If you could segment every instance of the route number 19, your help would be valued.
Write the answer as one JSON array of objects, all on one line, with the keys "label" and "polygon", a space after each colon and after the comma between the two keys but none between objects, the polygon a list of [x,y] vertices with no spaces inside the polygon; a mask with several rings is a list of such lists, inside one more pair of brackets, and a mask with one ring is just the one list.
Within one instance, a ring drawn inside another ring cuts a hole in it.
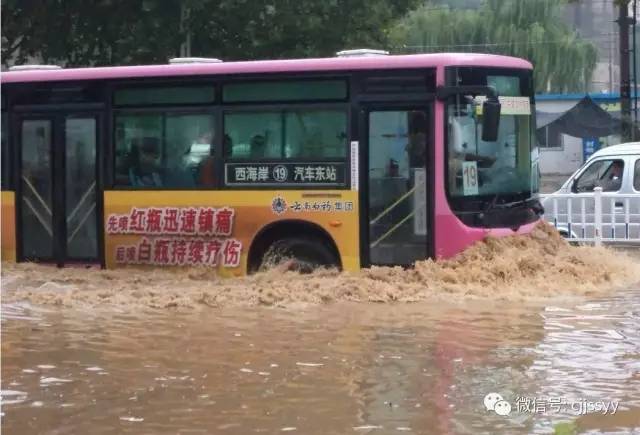
[{"label": "route number 19", "polygon": [[463,193],[465,196],[470,195],[478,195],[478,179],[477,162],[474,161],[462,162],[463,182]]}]

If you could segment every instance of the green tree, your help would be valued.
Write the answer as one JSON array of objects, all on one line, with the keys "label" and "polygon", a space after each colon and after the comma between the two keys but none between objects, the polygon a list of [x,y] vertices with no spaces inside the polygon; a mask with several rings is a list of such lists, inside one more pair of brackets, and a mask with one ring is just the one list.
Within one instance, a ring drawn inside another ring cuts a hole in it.
[{"label": "green tree", "polygon": [[119,0],[2,0],[2,54],[4,65],[14,60],[20,63],[31,57],[38,57],[47,62],[71,66],[165,62],[168,58],[180,55],[182,47],[190,47],[190,55],[219,57],[227,60],[332,55],[336,50],[368,46],[376,48],[388,45],[388,27],[420,0]]},{"label": "green tree", "polygon": [[597,61],[597,51],[593,44],[583,40],[562,22],[562,3],[557,0],[486,0],[478,10],[451,9],[444,7],[434,8],[432,4],[427,4],[411,12],[393,28],[391,39],[398,50],[406,52],[440,52],[447,51],[484,52],[510,55],[530,59],[536,69],[536,91],[570,92],[586,90]]},{"label": "green tree", "polygon": [[175,54],[182,36],[179,30],[180,2],[176,0],[157,1],[139,0],[3,0],[2,27],[2,58],[5,65],[11,62],[22,63],[34,56],[47,63],[56,63],[68,66],[144,63],[165,60]]}]

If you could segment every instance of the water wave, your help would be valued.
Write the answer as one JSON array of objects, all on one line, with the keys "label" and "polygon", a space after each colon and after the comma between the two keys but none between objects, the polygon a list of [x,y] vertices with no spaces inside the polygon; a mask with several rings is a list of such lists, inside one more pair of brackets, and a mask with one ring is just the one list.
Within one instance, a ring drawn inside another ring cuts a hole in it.
[{"label": "water wave", "polygon": [[33,303],[66,306],[91,306],[115,305],[123,307],[178,308],[192,309],[231,306],[290,306],[297,303],[318,304],[336,301],[383,302],[410,302],[438,298],[484,298],[508,300],[539,298],[562,295],[583,295],[597,293],[640,282],[640,262],[625,253],[604,248],[570,246],[554,229],[541,222],[530,235],[484,239],[452,259],[440,261],[419,261],[412,268],[392,267],[372,267],[353,274],[324,269],[305,275],[290,271],[285,263],[266,271],[242,278],[221,278],[209,269],[147,269],[88,270],[73,268],[62,269],[27,263],[2,265],[2,289],[4,302],[27,300]]}]

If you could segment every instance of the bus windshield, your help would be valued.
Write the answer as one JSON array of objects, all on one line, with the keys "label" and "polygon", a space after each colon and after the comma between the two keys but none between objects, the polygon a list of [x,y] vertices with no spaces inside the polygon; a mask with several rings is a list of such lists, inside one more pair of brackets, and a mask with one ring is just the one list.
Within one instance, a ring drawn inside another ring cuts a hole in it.
[{"label": "bus windshield", "polygon": [[497,195],[509,199],[523,199],[532,193],[532,121],[533,105],[526,85],[521,83],[522,78],[518,76],[479,74],[471,77],[473,84],[492,85],[498,92],[502,107],[497,141],[482,141],[482,103],[485,97],[455,96],[447,102],[447,123],[448,189],[451,197],[485,196],[492,198]]}]

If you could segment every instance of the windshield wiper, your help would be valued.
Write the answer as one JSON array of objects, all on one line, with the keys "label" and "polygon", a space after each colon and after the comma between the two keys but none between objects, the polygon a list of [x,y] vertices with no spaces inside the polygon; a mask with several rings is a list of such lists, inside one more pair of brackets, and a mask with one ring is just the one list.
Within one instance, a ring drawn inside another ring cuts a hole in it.
[{"label": "windshield wiper", "polygon": [[485,214],[492,210],[497,209],[509,209],[524,205],[528,205],[530,202],[533,206],[538,200],[534,198],[528,198],[521,200],[514,201],[506,203],[502,203],[498,204],[497,201],[501,194],[494,194],[492,198],[487,205],[483,211]]},{"label": "windshield wiper", "polygon": [[530,201],[532,201],[529,199],[523,199],[525,200],[520,200],[507,203],[503,203],[495,207],[500,208],[505,208],[507,209],[516,207],[520,205],[524,205]]},{"label": "windshield wiper", "polygon": [[483,212],[485,215],[491,211],[495,208],[499,208],[496,204],[497,201],[499,197],[499,194],[493,194],[492,198],[484,209]]},{"label": "windshield wiper", "polygon": [[[544,209],[537,198],[528,198],[521,200],[514,201],[506,203],[497,203],[501,195],[499,194],[495,194],[484,204],[486,204],[478,217],[486,223],[489,218],[490,212],[496,210],[509,210],[518,207],[526,207],[530,208],[532,212],[539,216],[544,215]],[[517,192],[521,194],[525,192]]]}]

